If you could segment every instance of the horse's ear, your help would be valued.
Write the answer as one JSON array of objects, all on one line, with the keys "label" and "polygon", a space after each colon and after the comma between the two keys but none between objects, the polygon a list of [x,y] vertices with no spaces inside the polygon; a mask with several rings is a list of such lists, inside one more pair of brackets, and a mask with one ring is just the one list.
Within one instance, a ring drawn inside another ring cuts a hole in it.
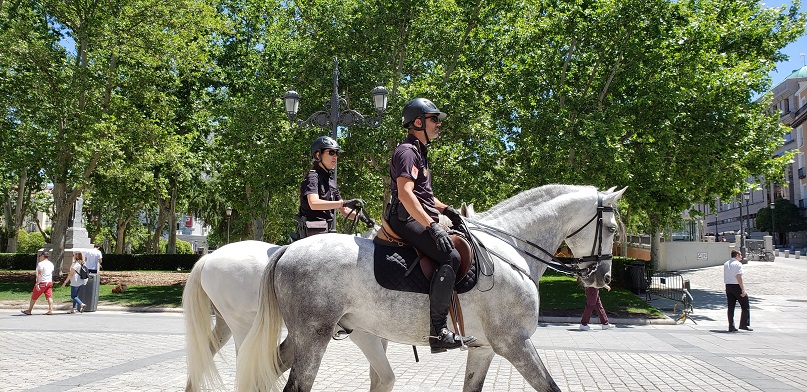
[{"label": "horse's ear", "polygon": [[614,192],[613,190],[615,187],[603,192],[604,196],[604,200],[603,201],[605,205],[610,205],[615,206],[617,201],[623,194],[627,190],[628,186],[622,189]]},{"label": "horse's ear", "polygon": [[464,202],[462,202],[460,208],[460,214],[464,217],[472,217],[475,213],[473,205],[473,203],[467,204]]},{"label": "horse's ear", "polygon": [[616,186],[614,186],[602,192],[605,193],[609,193],[613,192],[616,188]]}]

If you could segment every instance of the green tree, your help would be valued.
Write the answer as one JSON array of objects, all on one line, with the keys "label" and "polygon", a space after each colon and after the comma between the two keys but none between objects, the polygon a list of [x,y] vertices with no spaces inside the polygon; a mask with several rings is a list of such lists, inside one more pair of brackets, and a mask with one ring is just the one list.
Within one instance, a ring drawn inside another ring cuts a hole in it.
[{"label": "green tree", "polygon": [[[215,10],[204,2],[188,1],[161,3],[139,0],[132,0],[120,3],[76,2],[15,3],[6,5],[33,15],[39,26],[46,26],[37,38],[18,50],[23,67],[34,69],[42,76],[34,93],[46,97],[45,104],[34,109],[47,121],[37,121],[35,125],[47,143],[41,143],[41,169],[53,183],[53,227],[54,260],[61,269],[61,249],[70,211],[75,201],[91,184],[91,176],[100,165],[112,170],[123,165],[120,151],[132,135],[153,129],[147,125],[158,123],[171,108],[163,92],[153,88],[164,76],[176,73],[203,60],[205,46],[214,24]],[[23,25],[9,27],[21,35],[28,35],[31,28]],[[69,50],[61,46],[62,39],[75,43]],[[132,94],[144,94],[148,97],[137,97]]]},{"label": "green tree", "polygon": [[760,231],[775,232],[777,237],[776,243],[781,244],[785,242],[781,241],[786,238],[787,233],[807,230],[807,219],[801,215],[798,207],[789,200],[780,198],[775,201],[773,212],[773,217],[771,217],[771,209],[767,207],[761,209],[756,213],[755,224]]}]

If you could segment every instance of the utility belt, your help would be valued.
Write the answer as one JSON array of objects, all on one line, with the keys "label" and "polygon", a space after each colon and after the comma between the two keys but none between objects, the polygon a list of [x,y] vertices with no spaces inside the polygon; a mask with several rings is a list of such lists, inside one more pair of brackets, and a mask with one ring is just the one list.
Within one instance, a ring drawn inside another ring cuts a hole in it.
[{"label": "utility belt", "polygon": [[296,214],[295,218],[297,221],[297,227],[296,231],[299,239],[307,237],[318,234],[328,233],[330,230],[329,226],[329,222],[324,220],[318,220],[308,221],[304,215]]}]

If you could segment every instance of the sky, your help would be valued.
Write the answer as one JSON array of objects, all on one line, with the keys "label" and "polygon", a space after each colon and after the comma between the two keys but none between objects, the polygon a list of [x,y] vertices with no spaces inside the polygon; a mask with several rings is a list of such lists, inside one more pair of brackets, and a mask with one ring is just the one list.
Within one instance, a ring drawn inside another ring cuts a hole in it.
[{"label": "sky", "polygon": [[[772,80],[772,86],[776,86],[780,83],[795,70],[800,68],[805,65],[806,57],[802,57],[802,54],[807,55],[807,35],[804,35],[800,38],[780,51],[790,57],[787,61],[777,63],[776,68],[769,74]],[[788,6],[792,4],[792,1],[780,0],[764,0],[760,2],[763,3],[765,8],[772,8],[781,6],[787,4]],[[807,12],[807,0],[801,0],[801,12]]]}]

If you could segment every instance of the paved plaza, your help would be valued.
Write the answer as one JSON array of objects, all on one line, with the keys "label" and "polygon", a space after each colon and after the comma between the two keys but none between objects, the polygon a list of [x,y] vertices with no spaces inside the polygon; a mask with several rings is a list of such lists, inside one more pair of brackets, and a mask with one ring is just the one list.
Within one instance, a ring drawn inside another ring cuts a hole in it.
[{"label": "paved plaza", "polygon": [[[804,321],[807,308],[807,261],[781,258],[772,263],[750,261],[745,267],[745,280],[751,300],[752,332],[727,333],[721,266],[682,272],[690,280],[695,300],[695,314],[683,324],[648,324],[641,321],[612,319],[617,328],[603,331],[596,326],[587,332],[578,331],[575,319],[561,320],[553,319],[541,324],[532,339],[548,369],[563,391],[807,391],[807,328]],[[0,309],[0,381],[3,391],[116,391],[183,391],[185,383],[184,333],[182,315],[176,312],[125,312],[101,308],[98,312],[72,315],[61,312],[52,316],[43,316],[44,308],[36,307],[34,316],[22,316],[17,309]],[[428,354],[428,347],[419,347],[420,363],[415,363],[410,345],[390,344],[389,357],[397,377],[395,391],[462,391],[465,353],[457,351],[436,355]],[[322,364],[314,389],[318,391],[369,391],[368,364],[354,344],[346,340],[331,342]],[[497,356],[490,368],[484,391],[523,391],[532,389],[508,362]],[[229,343],[217,361],[228,390],[233,390],[235,356],[233,344]],[[656,298],[652,304],[671,313],[672,303]]]}]

